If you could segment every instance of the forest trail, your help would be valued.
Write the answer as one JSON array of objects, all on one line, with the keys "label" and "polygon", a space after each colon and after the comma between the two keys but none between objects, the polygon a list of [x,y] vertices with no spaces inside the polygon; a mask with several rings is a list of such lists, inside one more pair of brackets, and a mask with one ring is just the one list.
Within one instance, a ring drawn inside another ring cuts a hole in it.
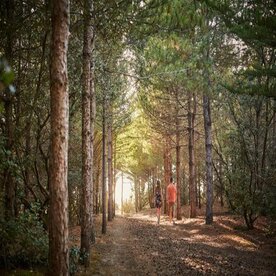
[{"label": "forest trail", "polygon": [[276,275],[276,261],[275,238],[267,238],[261,228],[250,231],[240,230],[241,220],[234,216],[217,216],[213,225],[209,226],[205,225],[203,216],[193,220],[184,218],[175,225],[169,224],[167,217],[163,215],[160,225],[157,225],[153,209],[147,211],[127,217],[118,216],[108,224],[107,235],[102,235],[98,224],[96,232],[96,243],[93,247],[91,259],[92,263],[89,271],[79,273],[79,275],[202,275]]}]

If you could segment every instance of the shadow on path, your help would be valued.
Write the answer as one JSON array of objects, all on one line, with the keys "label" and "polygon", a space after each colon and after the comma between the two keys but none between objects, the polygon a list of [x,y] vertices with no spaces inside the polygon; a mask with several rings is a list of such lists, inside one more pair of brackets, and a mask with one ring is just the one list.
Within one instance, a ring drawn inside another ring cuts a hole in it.
[{"label": "shadow on path", "polygon": [[108,234],[104,235],[98,234],[95,246],[93,247],[92,262],[90,270],[78,275],[276,275],[276,254],[273,247],[275,243],[268,250],[267,247],[261,248],[264,242],[270,243],[276,240],[265,240],[257,233],[244,233],[231,229],[227,221],[227,217],[216,219],[214,224],[210,226],[205,225],[203,218],[191,219],[185,219],[178,221],[176,225],[169,224],[166,217],[162,217],[160,225],[156,225],[156,220],[153,209],[147,213],[140,213],[136,215],[128,217],[116,217],[114,221],[108,224]]}]

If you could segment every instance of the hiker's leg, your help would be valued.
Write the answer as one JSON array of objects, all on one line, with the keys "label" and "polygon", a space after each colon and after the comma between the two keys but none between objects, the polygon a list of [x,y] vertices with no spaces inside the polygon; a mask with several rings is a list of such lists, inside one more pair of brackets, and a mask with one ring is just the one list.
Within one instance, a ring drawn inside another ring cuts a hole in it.
[{"label": "hiker's leg", "polygon": [[157,212],[158,224],[160,223],[160,216],[161,208],[157,208]]},{"label": "hiker's leg", "polygon": [[173,224],[175,224],[176,216],[176,205],[174,202],[172,209],[173,207],[173,219],[172,217]]}]

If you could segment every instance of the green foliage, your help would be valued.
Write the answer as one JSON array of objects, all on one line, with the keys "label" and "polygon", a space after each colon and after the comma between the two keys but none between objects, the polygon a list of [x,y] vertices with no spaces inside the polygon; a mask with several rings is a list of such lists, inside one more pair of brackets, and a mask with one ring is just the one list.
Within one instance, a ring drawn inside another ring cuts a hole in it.
[{"label": "green foliage", "polygon": [[270,217],[274,220],[276,220],[276,202],[275,198],[276,192],[276,171],[275,174],[274,179],[271,179],[271,186],[265,188],[264,192],[263,205],[264,209],[262,210],[264,214],[268,215]]},{"label": "green foliage", "polygon": [[[1,92],[7,87],[8,87],[10,92],[13,93],[15,92],[15,89],[13,85],[11,85],[14,79],[14,72],[13,72],[8,64],[8,62],[2,57],[0,57],[0,92]],[[1,109],[0,112],[1,114]]]},{"label": "green foliage", "polygon": [[20,266],[31,267],[37,265],[46,265],[48,254],[48,235],[43,227],[42,223],[38,218],[36,214],[39,207],[34,204],[31,209],[19,215],[19,217],[11,219],[7,221],[2,220],[0,224],[0,265],[3,267],[10,268]]},{"label": "green foliage", "polygon": [[252,228],[255,220],[259,215],[264,215],[275,216],[275,166],[274,136],[273,129],[270,127],[268,118],[273,118],[274,114],[273,107],[273,101],[262,97],[243,95],[232,95],[227,93],[226,102],[222,104],[225,109],[220,111],[221,116],[227,116],[221,118],[222,121],[220,125],[223,130],[218,130],[219,140],[220,156],[223,166],[225,191],[231,207],[237,213],[244,216],[248,228]]},{"label": "green foliage", "polygon": [[239,0],[231,1],[218,1],[206,0],[208,6],[213,9],[226,26],[229,34],[230,40],[234,41],[238,50],[237,54],[240,58],[240,69],[236,63],[235,70],[237,73],[237,80],[240,84],[239,87],[229,87],[231,91],[235,91],[252,95],[264,95],[268,97],[276,98],[275,88],[276,86],[276,68],[274,56],[276,47],[275,39],[276,19],[276,14],[275,1],[271,0],[265,1],[243,1]]},{"label": "green foliage", "polygon": [[118,140],[117,145],[120,150],[118,150],[118,166],[136,176],[139,177],[145,178],[147,173],[149,169],[155,167],[162,162],[162,152],[159,144],[155,142],[159,137],[150,128],[148,122],[145,117],[141,114],[141,110],[137,108],[136,115],[133,119],[132,123],[125,129],[124,133],[118,135]]}]

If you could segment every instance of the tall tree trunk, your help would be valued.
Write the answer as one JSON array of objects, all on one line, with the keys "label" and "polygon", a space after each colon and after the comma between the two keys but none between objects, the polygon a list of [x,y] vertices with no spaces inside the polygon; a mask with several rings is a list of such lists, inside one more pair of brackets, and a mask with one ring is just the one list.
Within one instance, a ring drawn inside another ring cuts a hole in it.
[{"label": "tall tree trunk", "polygon": [[200,210],[201,208],[201,176],[199,172],[198,174],[198,206]]},{"label": "tall tree trunk", "polygon": [[[272,129],[272,147],[274,155],[275,157],[276,153],[276,99],[273,99],[273,112]],[[274,170],[276,167],[276,158],[274,158],[271,165]]]},{"label": "tall tree trunk", "polygon": [[121,178],[121,215],[123,215],[123,200],[124,202],[123,195],[123,190],[124,192],[123,186],[124,188],[123,181],[123,173],[122,171]]},{"label": "tall tree trunk", "polygon": [[92,43],[93,34],[91,13],[92,13],[92,0],[84,0],[84,19],[83,52],[83,61],[82,92],[82,199],[81,203],[82,205],[81,236],[81,259],[85,266],[89,266],[90,258],[91,230],[92,232],[91,211],[91,205],[92,199],[91,195],[92,171],[91,144],[92,144],[91,131],[91,98],[90,100],[91,92],[91,71]]},{"label": "tall tree trunk", "polygon": [[219,160],[219,174],[220,190],[220,203],[221,207],[224,207],[224,188],[223,177],[222,162],[223,161]]},{"label": "tall tree trunk", "polygon": [[204,119],[205,139],[206,161],[206,224],[212,224],[213,220],[213,212],[212,208],[213,196],[213,186],[212,179],[213,181],[212,162],[212,137],[211,133],[212,129],[211,130],[212,125],[211,118],[210,101],[208,95],[204,94],[203,97],[203,111]]},{"label": "tall tree trunk", "polygon": [[196,178],[195,171],[195,154],[194,145],[195,141],[194,134],[195,121],[196,105],[196,98],[194,93],[189,93],[188,106],[188,114],[189,136],[189,193],[190,201],[189,199],[190,205],[190,218],[195,218],[196,216],[196,181],[195,176]]},{"label": "tall tree trunk", "polygon": [[139,179],[138,190],[138,201],[139,205],[138,203],[139,209],[137,210],[141,211],[142,209],[142,201],[141,197],[142,199],[141,192],[141,179]]},{"label": "tall tree trunk", "polygon": [[167,214],[168,210],[168,208],[166,200],[166,193],[167,187],[170,181],[170,177],[172,177],[172,163],[171,148],[171,144],[170,137],[167,135],[165,139],[164,150],[164,183],[165,181],[164,190],[164,214]]},{"label": "tall tree trunk", "polygon": [[[99,133],[95,131],[93,141],[94,141],[93,145],[94,161],[94,166],[95,180],[93,189],[94,191],[95,212],[95,214],[97,214],[98,215],[100,211],[100,195],[101,177],[101,169],[102,157],[101,150],[102,142],[99,138]],[[97,144],[96,142],[97,140]]]},{"label": "tall tree trunk", "polygon": [[99,204],[99,192],[100,176],[100,170],[98,166],[97,169],[96,173],[94,186],[95,192],[94,198],[95,206],[95,214],[97,214],[98,216],[100,207]]},{"label": "tall tree trunk", "polygon": [[[95,244],[95,234],[93,218],[94,194],[95,173],[96,170],[94,164],[95,141],[95,133],[96,111],[96,102],[95,85],[94,62],[93,55],[95,39],[95,34],[94,29],[92,26],[92,19],[90,16],[90,29],[91,27],[93,33],[92,37],[91,48],[92,51],[90,75],[90,95],[91,105],[90,107],[91,113],[91,163],[92,167],[91,172],[92,174],[90,187],[91,193],[90,209],[91,231],[91,242]],[[90,0],[89,5],[90,3],[91,14],[93,11],[93,2],[94,1]]]},{"label": "tall tree trunk", "polygon": [[180,170],[180,146],[180,128],[179,111],[179,107],[178,90],[176,93],[177,106],[176,113],[176,177],[177,195],[177,209],[176,216],[177,220],[181,220],[182,219],[181,214],[181,189]]},{"label": "tall tree trunk", "polygon": [[147,194],[148,196],[148,200],[150,208],[153,208],[152,200],[153,190],[153,175],[151,178],[151,174],[152,172],[153,171],[149,170],[148,181],[147,180],[148,184]]},{"label": "tall tree trunk", "polygon": [[136,214],[138,211],[138,183],[137,185],[138,181],[136,177],[134,180],[135,194],[135,208]]},{"label": "tall tree trunk", "polygon": [[49,274],[59,276],[69,275],[69,261],[68,238],[68,189],[67,184],[68,162],[68,135],[69,113],[68,81],[67,72],[67,57],[69,30],[69,1],[65,0],[57,0],[52,2],[52,28],[51,51],[50,78],[51,121],[51,143],[50,174],[50,195],[49,218]]},{"label": "tall tree trunk", "polygon": [[167,143],[166,139],[163,148],[163,156],[164,172],[164,196],[163,194],[164,201],[164,205],[163,203],[164,209],[164,214],[168,213],[167,212],[166,195],[167,186],[169,182],[168,160],[167,145]]},{"label": "tall tree trunk", "polygon": [[108,111],[108,122],[107,131],[108,137],[107,141],[108,149],[108,221],[112,221],[113,217],[113,184],[112,165],[112,161],[113,163],[112,156],[112,111],[111,106],[109,106]]},{"label": "tall tree trunk", "polygon": [[104,95],[103,105],[103,109],[102,128],[102,233],[105,234],[106,232],[107,227],[106,210],[106,99]]},{"label": "tall tree trunk", "polygon": [[[25,157],[27,161],[28,159],[28,158],[31,154],[31,124],[28,122],[26,126],[25,139]],[[31,173],[30,166],[25,166],[24,173],[24,179],[25,183],[24,190],[24,195],[26,200],[29,201],[29,190],[31,179]],[[28,165],[31,162],[27,162]]]},{"label": "tall tree trunk", "polygon": [[116,137],[115,135],[114,143],[112,143],[113,160],[112,173],[113,171],[113,218],[115,217],[116,213],[116,204],[115,200],[116,196],[116,171],[117,173],[116,166]]}]

